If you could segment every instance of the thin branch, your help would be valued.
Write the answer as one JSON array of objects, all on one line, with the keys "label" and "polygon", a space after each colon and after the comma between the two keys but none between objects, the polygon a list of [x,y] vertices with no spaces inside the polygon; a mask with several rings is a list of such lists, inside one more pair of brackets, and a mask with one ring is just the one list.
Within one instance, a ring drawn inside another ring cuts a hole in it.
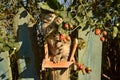
[{"label": "thin branch", "polygon": [[110,80],[110,77],[106,76],[108,75],[102,74],[102,76],[108,79],[109,80]]}]

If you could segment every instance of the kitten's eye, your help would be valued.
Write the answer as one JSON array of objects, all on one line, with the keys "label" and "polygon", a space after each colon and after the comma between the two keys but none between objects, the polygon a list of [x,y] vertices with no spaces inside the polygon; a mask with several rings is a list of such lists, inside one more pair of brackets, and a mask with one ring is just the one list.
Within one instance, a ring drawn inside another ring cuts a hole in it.
[{"label": "kitten's eye", "polygon": [[54,18],[50,17],[49,16],[48,20],[52,20]]},{"label": "kitten's eye", "polygon": [[54,17],[56,15],[52,13],[49,14],[50,17]]}]

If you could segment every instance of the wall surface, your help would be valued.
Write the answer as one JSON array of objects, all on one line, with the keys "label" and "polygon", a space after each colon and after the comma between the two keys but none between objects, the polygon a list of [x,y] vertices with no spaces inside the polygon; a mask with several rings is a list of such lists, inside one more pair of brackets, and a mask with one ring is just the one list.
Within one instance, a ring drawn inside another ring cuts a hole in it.
[{"label": "wall surface", "polygon": [[30,36],[29,28],[33,27],[33,24],[35,24],[31,21],[34,21],[32,17],[24,8],[20,8],[17,14],[15,15],[14,20],[14,25],[13,23],[15,30],[16,28],[15,32],[16,32],[18,42],[22,42],[21,48],[20,49],[18,53],[19,58],[18,61],[18,68],[19,72],[18,70],[20,76],[19,77],[20,80],[39,80],[39,76],[38,78],[36,71],[35,70],[35,60],[34,53],[33,53],[31,41]]},{"label": "wall surface", "polygon": [[1,52],[0,55],[0,80],[12,80],[12,73],[10,65],[10,61],[9,54],[6,50],[6,52]]},{"label": "wall surface", "polygon": [[79,72],[78,78],[80,78],[77,80],[101,80],[101,67],[102,53],[102,43],[99,38],[99,36],[97,36],[93,33],[95,32],[90,31],[91,32],[87,33],[88,31],[86,30],[87,31],[83,31],[79,30],[78,35],[78,36],[83,38],[84,39],[86,43],[86,47],[84,49],[80,50],[78,50],[79,62],[85,65],[86,66],[90,67],[92,70],[93,71],[89,74],[87,74],[83,75],[82,72]]}]

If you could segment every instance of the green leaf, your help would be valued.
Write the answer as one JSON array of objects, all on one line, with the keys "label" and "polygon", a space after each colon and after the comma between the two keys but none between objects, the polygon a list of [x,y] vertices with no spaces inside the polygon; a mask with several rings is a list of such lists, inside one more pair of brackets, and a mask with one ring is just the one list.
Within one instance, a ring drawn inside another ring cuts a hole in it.
[{"label": "green leaf", "polygon": [[64,19],[65,22],[70,22],[72,19],[72,14],[68,12],[65,18]]},{"label": "green leaf", "polygon": [[0,48],[3,48],[3,43],[0,43]]},{"label": "green leaf", "polygon": [[89,27],[89,25],[85,25],[82,30],[83,31],[87,30]]},{"label": "green leaf", "polygon": [[93,17],[93,14],[91,9],[88,13],[87,11],[87,16],[89,17]]},{"label": "green leaf", "polygon": [[78,8],[78,13],[82,12],[83,8],[82,5],[79,5]]},{"label": "green leaf", "polygon": [[112,35],[114,39],[117,35],[118,33],[118,28],[115,26],[114,25]]},{"label": "green leaf", "polygon": [[53,9],[56,10],[61,9],[62,5],[61,6],[58,0],[47,0],[47,4]]},{"label": "green leaf", "polygon": [[55,11],[56,14],[63,18],[64,22],[70,22],[74,23],[72,18],[72,14],[71,13],[66,11],[67,10],[61,11],[57,11],[59,10]]},{"label": "green leaf", "polygon": [[4,39],[0,37],[0,42],[4,42]]},{"label": "green leaf", "polygon": [[67,11],[60,11],[56,10],[55,13],[62,17],[63,19],[67,18]]},{"label": "green leaf", "polygon": [[84,27],[86,26],[87,19],[85,15],[84,17],[81,21],[79,25],[79,26]]},{"label": "green leaf", "polygon": [[61,34],[65,33],[65,30],[61,27],[64,25],[60,24],[58,28],[59,33],[63,33]]},{"label": "green leaf", "polygon": [[106,15],[107,19],[111,19],[111,15],[108,13],[106,13]]},{"label": "green leaf", "polygon": [[10,47],[9,46],[5,46],[4,48],[3,46],[3,51],[9,51],[10,49]]},{"label": "green leaf", "polygon": [[38,3],[38,4],[42,9],[52,12],[54,12],[54,9],[50,8],[48,4],[46,3]]},{"label": "green leaf", "polygon": [[14,43],[8,43],[8,45],[11,49],[12,48],[14,47]]},{"label": "green leaf", "polygon": [[84,27],[85,27],[86,23],[87,22],[81,22],[79,25],[79,26]]},{"label": "green leaf", "polygon": [[75,20],[71,19],[70,22],[73,26],[74,25],[76,24]]},{"label": "green leaf", "polygon": [[10,39],[13,39],[13,35],[8,35],[6,36]]},{"label": "green leaf", "polygon": [[78,22],[82,22],[81,21],[80,17],[76,16],[75,18]]}]

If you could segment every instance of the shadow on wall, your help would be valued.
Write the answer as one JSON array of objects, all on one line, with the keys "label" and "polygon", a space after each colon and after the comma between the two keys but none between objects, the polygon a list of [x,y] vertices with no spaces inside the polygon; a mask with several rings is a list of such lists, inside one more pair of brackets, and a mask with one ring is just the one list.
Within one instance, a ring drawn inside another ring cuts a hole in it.
[{"label": "shadow on wall", "polygon": [[35,61],[36,63],[34,53],[32,47],[31,41],[29,33],[28,24],[26,23],[22,24],[24,25],[19,25],[18,28],[18,32],[17,30],[18,36],[18,42],[21,41],[22,41],[22,45],[18,53],[19,53],[19,57],[18,62],[19,66],[18,66],[20,77],[21,78],[29,78],[37,80],[39,80],[39,76],[38,78],[37,73],[35,69]]},{"label": "shadow on wall", "polygon": [[20,8],[18,12],[14,18],[14,25],[12,25],[16,28],[15,33],[18,33],[16,34],[17,36],[17,40],[18,42],[22,42],[21,48],[19,49],[18,56],[18,62],[17,60],[18,66],[18,72],[20,76],[21,79],[30,80],[28,79],[41,80],[39,79],[40,77],[41,72],[40,74],[40,72],[42,60],[43,59],[43,55],[42,50],[39,49],[37,42],[37,36],[36,25],[34,25],[35,21],[34,23],[35,20],[32,17],[24,8]]}]

